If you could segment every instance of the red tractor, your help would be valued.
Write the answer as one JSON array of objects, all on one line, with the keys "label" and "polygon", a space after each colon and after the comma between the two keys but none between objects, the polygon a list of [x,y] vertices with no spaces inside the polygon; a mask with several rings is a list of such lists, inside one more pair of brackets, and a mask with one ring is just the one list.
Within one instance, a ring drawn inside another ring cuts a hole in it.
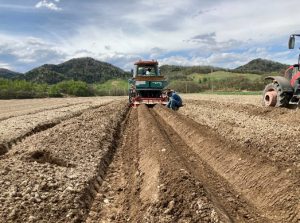
[{"label": "red tractor", "polygon": [[[280,76],[269,76],[264,79],[273,81],[265,87],[263,94],[263,105],[270,107],[286,107],[290,104],[294,104],[298,105],[300,102],[300,71],[299,67],[300,61],[300,54],[298,60],[298,64],[293,65],[288,68],[285,72],[284,77]],[[295,36],[299,37],[300,34],[294,34],[290,36],[288,47],[289,45],[289,49],[294,49],[295,43]]]},{"label": "red tractor", "polygon": [[164,76],[161,76],[157,61],[151,60],[153,61],[140,60],[135,63],[132,72],[132,78],[128,80],[130,85],[129,92],[129,102],[132,107],[136,107],[141,104],[145,104],[149,106],[154,106],[155,104],[159,104],[166,105],[168,102],[168,98],[163,89],[167,86],[167,82]]}]

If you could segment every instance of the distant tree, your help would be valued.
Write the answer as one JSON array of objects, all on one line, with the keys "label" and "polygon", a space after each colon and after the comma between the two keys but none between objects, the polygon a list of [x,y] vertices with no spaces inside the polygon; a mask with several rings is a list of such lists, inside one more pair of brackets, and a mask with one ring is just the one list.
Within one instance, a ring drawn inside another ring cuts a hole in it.
[{"label": "distant tree", "polygon": [[197,93],[201,91],[201,87],[200,85],[193,81],[172,81],[167,87],[175,90],[176,91],[183,93]]},{"label": "distant tree", "polygon": [[94,95],[92,88],[90,88],[88,84],[84,82],[80,81],[75,81],[71,80],[69,81],[64,81],[50,87],[49,91],[49,95],[53,96],[68,95],[77,96],[81,96],[85,97],[86,96],[90,96]]}]

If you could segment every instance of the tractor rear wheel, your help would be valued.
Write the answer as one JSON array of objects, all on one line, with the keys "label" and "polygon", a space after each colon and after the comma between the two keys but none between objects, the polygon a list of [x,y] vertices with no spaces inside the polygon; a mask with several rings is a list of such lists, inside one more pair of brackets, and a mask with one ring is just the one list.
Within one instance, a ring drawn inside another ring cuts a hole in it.
[{"label": "tractor rear wheel", "polygon": [[276,82],[275,83],[271,83],[266,86],[263,92],[263,105],[267,107],[287,107],[289,103],[291,96],[287,92],[283,92],[283,91],[280,85]]}]

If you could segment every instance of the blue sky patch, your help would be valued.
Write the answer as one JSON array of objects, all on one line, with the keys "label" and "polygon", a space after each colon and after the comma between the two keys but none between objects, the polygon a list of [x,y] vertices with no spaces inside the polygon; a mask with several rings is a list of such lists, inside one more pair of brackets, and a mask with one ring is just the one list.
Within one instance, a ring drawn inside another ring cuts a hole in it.
[{"label": "blue sky patch", "polygon": [[[286,16],[277,16],[284,15],[292,9],[298,8],[298,1],[294,0],[284,1],[254,0],[250,2],[231,0],[226,1],[220,0],[213,1],[205,0],[163,0],[133,0],[129,1],[119,0],[114,1],[96,0],[25,0],[0,0],[0,67],[8,68],[20,72],[25,72],[37,66],[47,63],[60,63],[72,58],[87,56],[119,66],[124,69],[129,70],[136,59],[158,59],[161,64],[188,65],[209,65],[233,68],[246,63],[255,58],[264,58],[290,64],[297,63],[298,49],[292,50],[287,50],[287,42],[290,34],[300,32],[297,13],[290,13]],[[296,45],[300,47],[300,39]],[[267,8],[260,6],[268,4]]]}]

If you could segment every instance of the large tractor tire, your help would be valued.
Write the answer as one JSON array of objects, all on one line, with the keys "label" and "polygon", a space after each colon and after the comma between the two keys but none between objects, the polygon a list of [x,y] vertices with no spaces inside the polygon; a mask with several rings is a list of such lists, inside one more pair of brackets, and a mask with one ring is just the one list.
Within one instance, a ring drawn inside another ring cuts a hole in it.
[{"label": "large tractor tire", "polygon": [[263,105],[267,107],[287,107],[291,98],[291,96],[289,93],[285,92],[283,92],[280,86],[276,81],[275,83],[271,83],[266,86],[263,92]]}]

